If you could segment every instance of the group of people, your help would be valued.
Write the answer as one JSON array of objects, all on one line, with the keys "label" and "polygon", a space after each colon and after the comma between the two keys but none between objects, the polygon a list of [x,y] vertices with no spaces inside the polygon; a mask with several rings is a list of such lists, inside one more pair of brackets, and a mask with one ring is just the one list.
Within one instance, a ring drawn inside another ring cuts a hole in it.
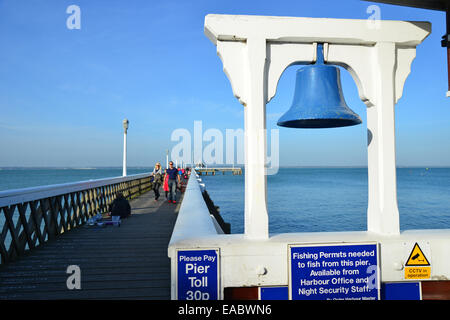
[{"label": "group of people", "polygon": [[[175,168],[172,161],[169,161],[169,167],[164,171],[164,175],[159,161],[155,166],[152,174],[153,176],[153,190],[155,194],[155,201],[158,201],[160,194],[159,190],[162,184],[169,203],[176,203],[176,193],[177,187],[181,188],[181,180],[187,180],[190,171],[189,167],[185,169],[181,168]],[[120,216],[122,219],[131,216],[131,208],[129,202],[124,196],[122,192],[117,192],[115,198],[110,207],[110,216]]]},{"label": "group of people", "polygon": [[152,174],[153,176],[153,189],[155,196],[155,201],[158,201],[160,194],[159,190],[162,184],[166,195],[166,199],[167,199],[169,203],[176,203],[176,192],[177,188],[181,188],[181,179],[187,179],[187,175],[189,174],[189,169],[175,168],[172,161],[169,161],[169,167],[163,173],[160,162],[156,163]]}]

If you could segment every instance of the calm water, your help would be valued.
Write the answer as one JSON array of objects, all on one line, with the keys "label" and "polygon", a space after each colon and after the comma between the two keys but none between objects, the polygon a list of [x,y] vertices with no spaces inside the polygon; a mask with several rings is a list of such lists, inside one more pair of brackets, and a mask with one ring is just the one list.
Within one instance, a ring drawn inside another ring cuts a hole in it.
[{"label": "calm water", "polygon": [[[367,168],[281,168],[277,175],[268,176],[268,195],[269,233],[294,232],[349,231],[367,230],[366,214],[368,197],[367,176]],[[450,228],[450,168],[398,168],[397,173],[398,202],[400,214],[400,226],[402,230],[413,229],[427,229]],[[207,189],[216,205],[221,208],[221,213],[225,220],[231,223],[232,233],[244,233],[244,176],[218,175],[216,176],[202,176]]]},{"label": "calm water", "polygon": [[[269,223],[271,233],[290,232],[352,231],[366,230],[367,190],[367,168],[281,168],[277,175],[268,176],[268,195]],[[401,229],[427,229],[450,228],[450,168],[398,168],[397,175],[398,199]],[[122,168],[62,169],[24,169],[0,169],[0,190],[11,189],[121,176]],[[222,215],[226,221],[231,223],[232,233],[242,233],[244,228],[244,175],[238,176],[228,175],[203,176],[206,187],[216,205],[220,207]],[[153,168],[128,168],[128,175],[149,172]]]},{"label": "calm water", "polygon": [[[85,180],[106,178],[122,176],[122,168],[82,168],[78,169],[70,168],[13,168],[0,168],[0,191],[12,189],[41,186],[45,185],[66,183],[71,182],[85,181]],[[127,175],[151,172],[154,168],[127,168]]]}]

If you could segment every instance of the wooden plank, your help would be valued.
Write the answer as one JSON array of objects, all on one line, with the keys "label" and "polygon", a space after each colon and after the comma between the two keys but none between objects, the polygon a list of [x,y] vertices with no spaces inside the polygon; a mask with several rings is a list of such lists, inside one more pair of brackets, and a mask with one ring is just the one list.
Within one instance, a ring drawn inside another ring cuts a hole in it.
[{"label": "wooden plank", "polygon": [[0,243],[0,251],[1,259],[1,263],[5,263],[9,261],[9,256],[6,247],[5,248],[4,244],[2,240]]},{"label": "wooden plank", "polygon": [[[79,267],[83,269],[83,275],[94,275],[117,274],[117,273],[124,274],[148,274],[146,273],[155,274],[169,274],[170,270],[166,267],[169,265],[154,264],[150,263],[137,265],[121,264],[115,265],[108,264],[100,265],[96,265],[96,268],[84,268],[84,264]],[[66,266],[60,266],[60,268],[47,268],[43,269],[33,268],[24,269],[15,267],[14,272],[4,272],[0,274],[0,281],[7,279],[13,279],[25,277],[40,277],[45,276],[49,277],[58,276],[64,274],[67,279],[66,270]]]},{"label": "wooden plank", "polygon": [[30,293],[0,294],[0,299],[31,300],[42,300],[65,299],[102,299],[100,300],[109,299],[134,299],[138,298],[143,299],[149,299],[170,300],[170,288],[164,286],[162,287],[140,288],[132,288],[130,289],[126,288],[119,290],[76,290],[54,291],[48,292],[44,295],[38,292]]},{"label": "wooden plank", "polygon": [[450,281],[445,281],[442,280],[438,281],[425,281],[421,282],[422,298],[424,300],[450,300]]},{"label": "wooden plank", "polygon": [[38,241],[39,239],[39,244],[43,244],[44,242],[44,237],[40,229],[40,226],[42,218],[42,211],[40,211],[36,209],[37,201],[33,201],[29,203],[31,212],[30,215],[34,225],[34,230],[37,236]]},{"label": "wooden plank", "polygon": [[[115,268],[119,270],[142,268],[149,268],[149,270],[153,270],[155,268],[165,268],[170,265],[170,260],[162,261],[151,257],[149,258],[139,260],[135,260],[134,265],[129,263],[131,261],[122,261],[112,258],[108,259],[102,259],[106,261],[91,263],[77,261],[79,266],[87,270],[97,270]],[[74,263],[66,263],[69,261],[63,261],[50,265],[44,262],[40,263],[38,262],[31,264],[24,264],[14,263],[14,269],[3,268],[0,274],[0,278],[6,275],[11,276],[15,276],[19,273],[33,271],[41,273],[44,272],[57,272],[62,270],[65,272],[68,265],[72,264]]]},{"label": "wooden plank", "polygon": [[226,287],[228,288],[224,288],[224,300],[257,300],[258,298],[258,287]]},{"label": "wooden plank", "polygon": [[19,216],[20,214],[20,219],[23,229],[23,233],[30,249],[34,249],[34,243],[31,236],[31,232],[29,228],[29,225],[26,218],[25,212],[28,205],[28,203],[23,204],[19,204],[18,206]]},{"label": "wooden plank", "polygon": [[[2,231],[0,235],[0,247],[1,263],[3,264],[9,262],[9,256],[8,251],[5,245],[5,241],[8,229],[6,224],[4,222],[3,226]],[[3,211],[3,215],[7,215],[6,214],[8,208],[6,207],[2,207],[4,208],[0,208],[0,215],[1,215]]]},{"label": "wooden plank", "polygon": [[45,204],[50,200],[46,199],[41,199],[40,198],[39,203],[38,211],[40,211],[40,215],[42,220],[44,220],[44,224],[45,226],[43,231],[44,240],[46,234],[49,240],[54,238],[54,232],[52,232],[52,224],[50,220],[49,216],[47,213],[47,208]]},{"label": "wooden plank", "polygon": [[22,253],[19,244],[18,236],[17,236],[14,224],[12,219],[12,215],[13,217],[16,206],[17,205],[12,205],[12,206],[8,208],[4,211],[5,213],[5,222],[9,230],[11,238],[11,245],[9,249],[8,254],[10,259],[14,259],[14,257],[19,255]]},{"label": "wooden plank", "polygon": [[[162,281],[165,283],[170,280],[170,272],[156,273],[119,273],[97,274],[85,274],[84,271],[81,275],[81,284],[85,287],[89,287],[88,283],[103,283],[102,288],[115,282],[122,281],[133,283],[133,282],[144,281],[153,281],[157,282]],[[62,285],[66,289],[66,283],[68,275],[63,272],[60,274],[48,276],[49,275],[41,275],[16,278],[4,278],[0,280],[0,292],[15,290],[14,287],[20,287],[25,285],[33,287],[39,290],[45,291],[45,286],[41,285],[45,282],[45,285],[52,287],[56,285]]]},{"label": "wooden plank", "polygon": [[116,260],[120,259],[126,261],[134,259],[141,255],[145,254],[149,258],[155,259],[156,258],[167,258],[167,251],[165,254],[160,252],[150,252],[134,251],[133,253],[121,252],[117,252],[113,255],[107,253],[93,254],[88,255],[78,254],[72,254],[69,252],[63,252],[59,255],[45,255],[41,257],[31,253],[27,259],[30,263],[39,262],[44,262],[50,258],[55,264],[59,261],[68,261],[72,262],[81,261],[79,262],[99,261],[99,259],[107,259],[112,257]]}]

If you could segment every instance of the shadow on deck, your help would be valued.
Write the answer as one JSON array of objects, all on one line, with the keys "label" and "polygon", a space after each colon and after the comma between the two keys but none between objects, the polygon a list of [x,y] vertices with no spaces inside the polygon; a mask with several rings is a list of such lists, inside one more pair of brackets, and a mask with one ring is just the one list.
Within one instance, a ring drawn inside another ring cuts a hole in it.
[{"label": "shadow on deck", "polygon": [[[123,221],[120,227],[109,226],[102,228],[95,226],[83,225],[59,236],[41,247],[13,262],[0,268],[0,299],[161,299],[170,299],[170,260],[167,253],[168,246],[179,208],[180,200],[177,205],[168,203],[163,196],[156,203],[152,192],[148,192],[130,202],[132,209],[131,217]],[[81,271],[81,289],[68,290],[66,283],[71,274],[65,273],[69,265],[78,265]]]}]

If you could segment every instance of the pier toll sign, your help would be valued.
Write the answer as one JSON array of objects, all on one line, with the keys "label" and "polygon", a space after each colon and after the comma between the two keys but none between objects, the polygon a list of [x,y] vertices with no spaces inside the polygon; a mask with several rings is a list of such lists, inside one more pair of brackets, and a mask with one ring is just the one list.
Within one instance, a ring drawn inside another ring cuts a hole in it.
[{"label": "pier toll sign", "polygon": [[293,300],[380,300],[380,284],[378,254],[378,245],[374,243],[361,243],[357,244],[351,243],[338,244],[298,245],[290,245],[288,250],[289,258],[289,298]]},{"label": "pier toll sign", "polygon": [[177,250],[177,294],[178,300],[219,300],[219,249],[207,249],[205,250]]}]

